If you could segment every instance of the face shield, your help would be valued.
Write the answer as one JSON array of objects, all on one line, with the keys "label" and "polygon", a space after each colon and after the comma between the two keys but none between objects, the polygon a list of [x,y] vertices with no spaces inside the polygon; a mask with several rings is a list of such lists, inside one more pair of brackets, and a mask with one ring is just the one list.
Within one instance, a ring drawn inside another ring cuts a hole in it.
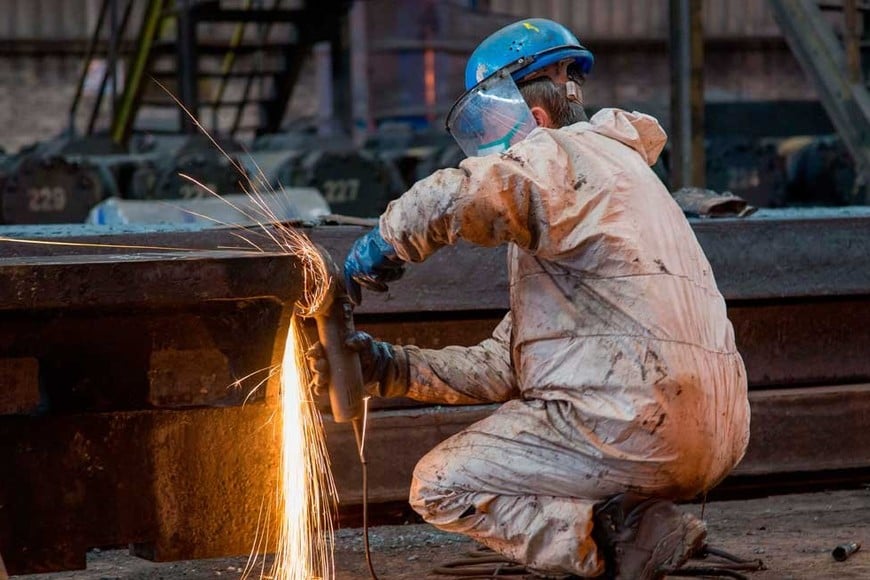
[{"label": "face shield", "polygon": [[447,129],[467,156],[481,156],[504,151],[527,136],[537,125],[531,112],[512,77],[510,68],[505,68],[485,79],[468,91],[454,104],[447,117]]}]

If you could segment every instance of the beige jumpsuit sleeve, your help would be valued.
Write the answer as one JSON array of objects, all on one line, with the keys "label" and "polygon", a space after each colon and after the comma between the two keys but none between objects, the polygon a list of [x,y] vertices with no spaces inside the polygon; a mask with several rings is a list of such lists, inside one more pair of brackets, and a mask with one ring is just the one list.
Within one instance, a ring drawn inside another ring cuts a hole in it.
[{"label": "beige jumpsuit sleeve", "polygon": [[492,337],[472,347],[449,346],[439,350],[422,349],[414,346],[400,347],[407,358],[409,366],[409,389],[407,396],[420,401],[443,404],[476,404],[507,401],[518,396],[519,392],[510,359],[511,316],[509,312],[495,330]]},{"label": "beige jumpsuit sleeve", "polygon": [[[390,203],[380,220],[381,234],[396,250],[399,257],[406,261],[422,262],[442,246],[454,244],[460,239],[482,246],[493,247],[505,242],[511,242],[532,252],[536,248],[541,227],[538,221],[545,213],[539,210],[542,204],[541,191],[553,190],[551,184],[543,183],[529,171],[524,170],[524,161],[508,154],[465,159],[458,168],[442,169],[415,184],[408,192]],[[548,151],[538,151],[537,155],[546,155]],[[558,154],[557,148],[553,147],[552,154]]]}]

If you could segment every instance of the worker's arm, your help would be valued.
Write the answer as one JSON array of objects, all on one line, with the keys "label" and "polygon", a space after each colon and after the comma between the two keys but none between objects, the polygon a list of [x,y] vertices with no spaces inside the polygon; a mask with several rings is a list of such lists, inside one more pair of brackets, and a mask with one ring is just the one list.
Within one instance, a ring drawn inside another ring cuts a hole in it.
[{"label": "worker's arm", "polygon": [[543,237],[547,236],[554,214],[561,214],[565,204],[573,204],[573,174],[565,152],[548,133],[534,133],[524,142],[503,154],[465,159],[458,168],[443,169],[418,182],[406,193],[391,203],[380,219],[380,233],[403,261],[421,262],[441,247],[455,243],[460,239],[482,246],[495,246],[509,241],[531,252],[537,252]]},{"label": "worker's arm", "polygon": [[[409,397],[423,402],[454,404],[473,404],[506,401],[519,395],[511,362],[510,346],[511,338],[511,316],[509,312],[495,330],[492,337],[473,347],[448,347],[438,350],[396,345],[376,340],[364,332],[356,332],[347,339],[346,346],[359,354],[363,379],[369,394],[378,397]],[[312,386],[315,393],[327,391],[330,381],[328,361],[322,343],[316,342],[306,353],[307,364],[312,376]]]},{"label": "worker's arm", "polygon": [[516,398],[519,394],[510,358],[511,317],[510,312],[496,328],[492,337],[472,347],[462,347],[452,346],[437,350],[419,348],[412,346],[396,347],[407,362],[408,397],[425,402],[451,404],[472,404],[503,401]]}]

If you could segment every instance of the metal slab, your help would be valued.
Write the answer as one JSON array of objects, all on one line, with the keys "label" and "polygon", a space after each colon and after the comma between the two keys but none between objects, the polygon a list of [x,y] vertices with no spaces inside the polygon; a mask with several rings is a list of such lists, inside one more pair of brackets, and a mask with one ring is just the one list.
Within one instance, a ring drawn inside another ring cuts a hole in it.
[{"label": "metal slab", "polygon": [[870,467],[870,384],[838,386],[755,392],[750,395],[752,411],[751,444],[744,459],[735,471],[735,475],[755,475],[797,472],[807,472]]},{"label": "metal slab", "polygon": [[[769,210],[743,219],[691,220],[692,226],[711,263],[720,289],[729,301],[818,296],[870,295],[870,206],[849,208]],[[411,265],[405,277],[382,295],[367,293],[358,312],[362,314],[383,314],[442,311],[504,310],[508,307],[505,248],[489,249],[460,244],[440,250],[425,263]],[[96,244],[119,244],[210,249],[243,246],[236,234],[243,230],[193,228],[174,232],[158,228],[154,231],[131,228],[113,228],[110,235],[99,235],[99,229],[92,227],[74,228],[68,227],[0,229],[0,236],[84,242]],[[342,262],[353,241],[367,229],[354,226],[319,226],[301,228],[312,240],[326,248],[338,263]],[[0,273],[8,258],[82,253],[81,247],[43,246],[0,241]],[[119,254],[119,249],[88,248],[88,254]]]},{"label": "metal slab", "polygon": [[147,253],[116,255],[83,255],[11,257],[0,260],[0,311],[20,311],[62,308],[108,308],[138,305],[152,308],[232,299],[270,297],[278,302],[292,301],[301,296],[301,272],[295,259],[286,255],[199,251],[187,253]]},{"label": "metal slab", "polygon": [[[261,517],[274,514],[279,438],[273,417],[274,405],[250,404],[242,408],[120,413],[92,413],[36,418],[21,417],[0,419],[0,451],[6,476],[0,479],[0,544],[9,574],[45,572],[84,568],[87,549],[97,546],[135,544],[136,553],[159,561],[247,554],[252,550]],[[275,528],[263,530],[275,539]],[[270,540],[264,549],[275,550]]]},{"label": "metal slab", "polygon": [[301,295],[301,274],[296,260],[283,254],[247,254],[205,251],[179,254],[158,254],[14,257],[4,258],[0,267],[0,359],[32,358],[38,367],[33,380],[6,381],[2,385],[0,413],[49,413],[83,411],[110,411],[168,407],[241,405],[252,387],[266,377],[276,338],[286,332],[289,319],[283,316],[285,305],[291,305]]},{"label": "metal slab", "polygon": [[[847,208],[843,210],[764,212],[760,215],[742,219],[692,220],[692,227],[710,262],[720,289],[727,300],[734,301],[827,296],[870,295],[870,208]],[[445,311],[504,310],[509,308],[505,248],[488,249],[460,244],[439,251],[424,263],[410,265],[404,278],[392,284],[388,293],[382,295],[367,293],[358,312],[379,314],[427,311]],[[344,258],[353,240],[365,230],[346,226],[341,228],[316,228],[310,232],[312,239],[323,245],[338,261]]]},{"label": "metal slab", "polygon": [[[0,478],[0,540],[10,572],[55,570],[84,565],[83,553],[89,546],[134,543],[137,553],[161,560],[246,553],[252,517],[256,519],[277,448],[267,421],[274,411],[272,383],[254,405],[220,409],[191,408],[206,405],[239,405],[234,393],[220,392],[219,383],[277,362],[290,316],[284,304],[299,294],[299,274],[288,256],[203,252],[135,253],[119,248],[75,248],[0,243],[0,359],[37,361],[8,368],[19,386],[5,407],[36,416],[0,416],[0,460],[16,477]],[[739,220],[692,223],[726,296],[753,387],[753,444],[737,474],[750,475],[870,467],[870,384],[870,318],[870,209],[838,212],[800,212]],[[410,266],[408,274],[385,295],[366,294],[357,325],[392,342],[434,347],[475,343],[487,336],[507,307],[507,284],[503,251],[461,246],[444,249],[424,264]],[[414,464],[430,447],[492,411],[491,407],[373,410],[368,441],[372,502],[404,500]],[[129,232],[111,236],[78,235],[57,228],[47,239],[206,249],[238,246],[237,231]],[[327,422],[329,444],[342,501],[350,505],[360,502],[359,470],[350,429]],[[306,232],[340,261],[362,227],[307,227]],[[798,389],[782,387],[853,382],[860,385]]]},{"label": "metal slab", "polygon": [[760,388],[787,385],[818,385],[822,384],[870,382],[870,300],[866,297],[849,297],[840,299],[819,300],[749,303],[728,306],[728,314],[734,326],[738,350],[743,355],[751,388]]},{"label": "metal slab", "polygon": [[815,217],[809,211],[762,212],[747,219],[734,218],[693,222],[694,230],[710,262],[720,289],[728,301],[785,298],[860,295],[870,295],[870,207],[855,207],[832,212],[819,212],[819,216],[836,215],[840,217]]},{"label": "metal slab", "polygon": [[[105,412],[164,407],[215,406],[241,405],[252,388],[268,375],[267,370],[273,363],[275,345],[285,336],[288,323],[283,306],[270,299],[261,300],[247,299],[219,301],[160,309],[150,306],[109,309],[48,310],[19,312],[0,312],[0,357],[7,359],[31,358],[34,362],[29,388],[12,388],[15,383],[0,383],[4,409],[15,414],[51,414],[77,412]],[[258,390],[251,398],[259,401],[264,395]],[[170,368],[165,364],[170,357],[176,363]]]},{"label": "metal slab", "polygon": [[[738,348],[744,358],[750,386],[756,388],[797,385],[870,382],[870,305],[865,297],[848,297],[843,299],[792,300],[781,303],[763,302],[743,302],[729,306],[728,315],[733,324]],[[412,344],[427,348],[438,348],[448,345],[471,346],[489,337],[501,318],[503,311],[494,311],[490,317],[460,316],[446,320],[436,315],[421,313],[413,317],[390,318],[371,316],[358,316],[357,327],[383,340],[397,344]]]}]

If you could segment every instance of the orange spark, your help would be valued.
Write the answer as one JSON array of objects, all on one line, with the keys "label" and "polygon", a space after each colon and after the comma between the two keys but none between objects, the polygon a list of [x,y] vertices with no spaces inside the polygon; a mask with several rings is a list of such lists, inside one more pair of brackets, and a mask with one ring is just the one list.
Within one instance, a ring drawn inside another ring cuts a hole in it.
[{"label": "orange spark", "polygon": [[279,503],[281,517],[278,544],[272,577],[278,580],[307,580],[311,578],[329,578],[333,577],[331,499],[335,494],[320,416],[307,394],[306,381],[302,360],[298,329],[294,323],[289,330],[283,364],[281,386],[282,441],[281,458],[281,496]]}]

